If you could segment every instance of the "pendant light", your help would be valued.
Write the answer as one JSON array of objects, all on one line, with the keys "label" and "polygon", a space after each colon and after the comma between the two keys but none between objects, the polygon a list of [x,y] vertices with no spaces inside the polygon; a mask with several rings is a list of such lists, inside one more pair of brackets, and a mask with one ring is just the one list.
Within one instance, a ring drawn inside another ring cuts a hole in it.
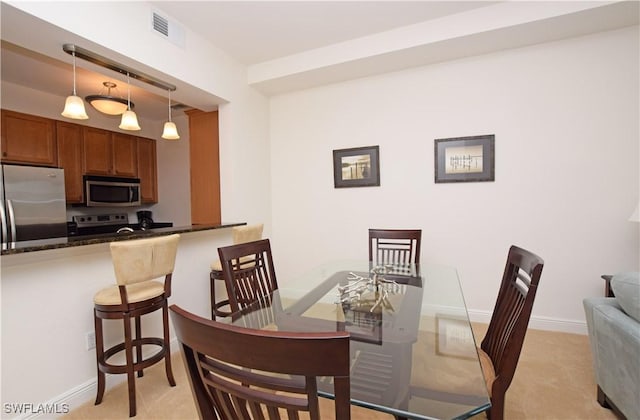
[{"label": "pendant light", "polygon": [[121,123],[119,126],[120,129],[133,131],[137,131],[141,129],[138,123],[137,117],[134,111],[131,110],[130,93],[130,76],[127,71],[127,88],[128,92],[127,103],[127,109],[122,115]]},{"label": "pendant light", "polygon": [[73,94],[67,97],[65,102],[65,106],[61,115],[68,118],[75,119],[79,119],[84,120],[89,118],[84,107],[83,99],[76,95],[76,57],[74,52],[73,55]]},{"label": "pendant light", "polygon": [[[96,95],[90,95],[85,97],[85,100],[91,104],[95,109],[102,113],[109,115],[121,115],[128,109],[129,105],[128,101],[120,97],[112,96],[111,93],[112,89],[117,90],[117,85],[110,81],[106,81],[102,83],[107,92],[104,95],[103,91]],[[130,103],[130,106],[133,110],[135,107],[133,103]]]},{"label": "pendant light", "polygon": [[175,123],[172,122],[171,117],[171,90],[168,90],[169,96],[169,118],[167,122],[165,122],[164,127],[163,133],[161,137],[168,140],[176,140],[180,139]]}]

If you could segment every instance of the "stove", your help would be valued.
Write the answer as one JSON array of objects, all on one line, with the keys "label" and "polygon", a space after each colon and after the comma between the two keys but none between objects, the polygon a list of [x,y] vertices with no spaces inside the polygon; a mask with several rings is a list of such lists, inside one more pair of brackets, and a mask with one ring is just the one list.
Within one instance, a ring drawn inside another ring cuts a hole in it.
[{"label": "stove", "polygon": [[140,223],[130,224],[127,213],[112,213],[114,214],[90,215],[80,215],[72,217],[72,222],[68,222],[68,236],[82,236],[106,234],[112,234],[116,233],[121,234],[131,233],[135,231],[143,231],[147,229],[173,227],[173,223],[169,222],[149,222],[143,227]]},{"label": "stove", "polygon": [[[69,229],[70,236],[77,236],[92,235],[108,233],[116,233],[119,229],[127,227],[131,228],[129,222],[127,213],[118,213],[114,214],[72,216],[72,224],[76,227]],[[75,228],[75,234],[72,233]]]}]

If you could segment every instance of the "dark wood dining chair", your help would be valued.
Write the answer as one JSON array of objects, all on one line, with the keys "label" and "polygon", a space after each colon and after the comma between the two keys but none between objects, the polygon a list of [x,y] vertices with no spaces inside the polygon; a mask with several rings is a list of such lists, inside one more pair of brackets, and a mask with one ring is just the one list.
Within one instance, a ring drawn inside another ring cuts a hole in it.
[{"label": "dark wood dining chair", "polygon": [[[211,263],[210,281],[211,319],[216,320],[216,317],[224,318],[230,316],[232,312],[225,310],[229,305],[229,299],[217,299],[215,291],[215,285],[216,281],[224,281],[224,275],[222,271],[222,265],[219,259]],[[256,224],[252,225],[235,226],[231,229],[233,244],[245,243],[262,239],[263,230],[264,224]]]},{"label": "dark wood dining chair", "polygon": [[295,333],[244,328],[211,320],[194,315],[175,305],[170,305],[171,317],[182,352],[191,387],[201,419],[279,419],[285,411],[289,419],[298,419],[298,412],[308,412],[311,420],[321,419],[317,390],[317,377],[333,377],[336,419],[350,419],[350,380],[349,333],[344,331],[320,333]]},{"label": "dark wood dining chair", "polygon": [[491,320],[486,334],[478,351],[483,372],[491,400],[492,407],[487,413],[489,420],[502,420],[504,415],[505,394],[512,381],[517,365],[523,344],[544,263],[540,257],[524,249],[511,245],[508,256],[501,284]]},{"label": "dark wood dining chair", "polygon": [[263,239],[256,241],[249,242],[218,248],[218,251],[228,295],[229,305],[232,313],[245,308],[258,300],[270,299],[270,293],[278,288],[269,239]]},{"label": "dark wood dining chair", "polygon": [[421,230],[381,229],[369,229],[369,261],[379,264],[396,264],[400,265],[419,264],[420,260]]}]

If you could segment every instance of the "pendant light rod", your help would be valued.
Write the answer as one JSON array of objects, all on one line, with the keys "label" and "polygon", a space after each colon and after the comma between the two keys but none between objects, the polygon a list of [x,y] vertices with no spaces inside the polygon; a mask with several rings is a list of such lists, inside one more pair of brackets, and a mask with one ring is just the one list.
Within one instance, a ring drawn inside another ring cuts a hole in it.
[{"label": "pendant light rod", "polygon": [[140,81],[165,90],[172,91],[176,91],[176,86],[173,85],[160,80],[154,77],[137,71],[114,61],[73,44],[64,44],[63,49],[66,53],[98,65],[105,68],[112,70]]},{"label": "pendant light rod", "polygon": [[127,72],[127,109],[130,110],[131,110],[130,96],[130,73]]},{"label": "pendant light rod", "polygon": [[73,60],[73,96],[77,96],[76,89],[76,56],[75,51],[73,54],[72,52]]}]

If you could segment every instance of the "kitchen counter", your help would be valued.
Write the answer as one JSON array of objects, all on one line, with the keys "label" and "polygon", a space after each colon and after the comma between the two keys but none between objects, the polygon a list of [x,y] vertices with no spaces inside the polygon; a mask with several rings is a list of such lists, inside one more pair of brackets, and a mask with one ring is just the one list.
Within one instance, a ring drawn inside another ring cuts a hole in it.
[{"label": "kitchen counter", "polygon": [[24,241],[12,243],[5,250],[4,245],[0,255],[7,255],[54,249],[73,247],[97,244],[116,241],[137,239],[167,235],[202,231],[227,228],[237,226],[246,225],[246,221],[238,223],[225,223],[213,225],[193,225],[178,227],[173,227],[150,229],[142,231],[135,231],[131,233],[120,233],[122,234],[110,233],[97,235],[75,236],[63,237],[29,241]]}]

